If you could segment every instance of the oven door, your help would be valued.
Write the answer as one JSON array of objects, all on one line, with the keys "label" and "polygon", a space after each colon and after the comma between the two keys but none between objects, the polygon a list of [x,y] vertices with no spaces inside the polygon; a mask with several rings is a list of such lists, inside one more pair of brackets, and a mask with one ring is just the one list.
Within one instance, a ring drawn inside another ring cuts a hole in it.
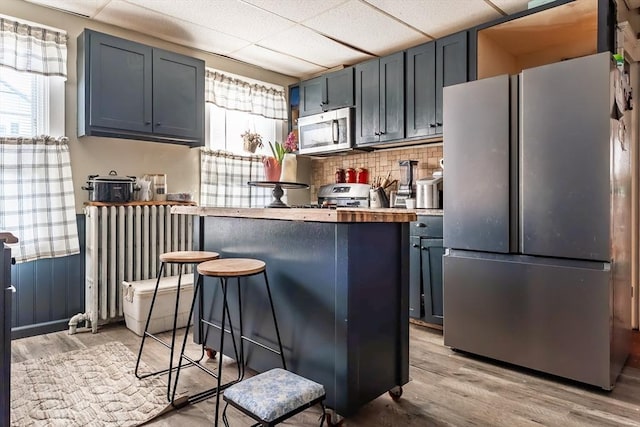
[{"label": "oven door", "polygon": [[314,154],[331,153],[339,151],[344,151],[352,149],[354,108],[344,108],[314,115],[298,118],[299,144],[299,154]]}]

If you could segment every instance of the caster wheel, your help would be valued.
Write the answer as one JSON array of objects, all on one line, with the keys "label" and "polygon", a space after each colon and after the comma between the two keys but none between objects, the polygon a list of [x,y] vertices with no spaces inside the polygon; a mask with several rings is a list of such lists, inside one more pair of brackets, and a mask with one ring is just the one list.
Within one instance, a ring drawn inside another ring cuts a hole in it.
[{"label": "caster wheel", "polygon": [[397,401],[400,399],[403,393],[403,390],[401,386],[396,386],[398,387],[395,387],[388,392],[393,401]]},{"label": "caster wheel", "polygon": [[342,426],[344,423],[344,418],[341,417],[333,411],[326,411],[325,416],[326,422],[328,427],[338,426]]},{"label": "caster wheel", "polygon": [[217,353],[215,350],[208,348],[205,349],[206,354],[209,359],[212,359],[216,357]]}]

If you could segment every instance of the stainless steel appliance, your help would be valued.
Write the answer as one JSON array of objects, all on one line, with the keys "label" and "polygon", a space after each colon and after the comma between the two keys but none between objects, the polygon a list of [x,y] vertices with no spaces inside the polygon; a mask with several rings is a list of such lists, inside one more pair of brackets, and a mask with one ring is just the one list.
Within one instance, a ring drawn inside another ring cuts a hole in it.
[{"label": "stainless steel appliance", "polygon": [[299,154],[316,154],[333,153],[341,151],[347,151],[353,149],[354,133],[354,109],[349,107],[298,118],[299,145]]},{"label": "stainless steel appliance", "polygon": [[329,184],[321,186],[318,191],[318,207],[358,207],[365,208],[369,207],[369,195],[370,185],[366,184],[350,183],[340,183],[336,184]]},{"label": "stainless steel appliance", "polygon": [[419,209],[442,209],[442,205],[443,181],[443,177],[435,177],[432,179],[420,179],[416,181],[416,207]]},{"label": "stainless steel appliance", "polygon": [[415,194],[414,169],[419,162],[415,160],[399,160],[400,170],[400,180],[398,184],[398,189],[393,207],[406,207],[406,199],[413,198]]},{"label": "stainless steel appliance", "polygon": [[444,343],[451,347],[608,389],[612,389],[630,350],[631,284],[631,209],[630,150],[620,117],[623,110],[616,104],[613,83],[620,75],[612,65],[609,53],[603,53],[525,70],[517,76],[504,75],[444,88],[444,156],[447,160],[447,182],[444,201],[444,246],[448,248],[444,257]]}]

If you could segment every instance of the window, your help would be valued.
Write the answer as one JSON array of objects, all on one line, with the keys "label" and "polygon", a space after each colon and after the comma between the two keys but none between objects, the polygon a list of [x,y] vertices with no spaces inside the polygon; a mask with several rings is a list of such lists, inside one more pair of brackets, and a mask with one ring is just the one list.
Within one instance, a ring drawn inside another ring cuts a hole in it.
[{"label": "window", "polygon": [[0,229],[13,232],[19,239],[12,253],[17,262],[77,254],[79,249],[68,139],[64,136],[64,84],[67,74],[67,34],[59,30],[41,27],[36,24],[16,21],[0,14],[0,160]]},{"label": "window", "polygon": [[263,143],[263,147],[257,149],[254,154],[261,155],[271,155],[271,150],[267,141],[275,142],[276,141],[283,142],[285,135],[286,122],[282,120],[271,119],[258,115],[245,112],[225,109],[210,103],[206,103],[206,143],[207,147],[213,150],[223,150],[240,155],[251,155],[244,150],[241,134],[248,130],[261,135]]},{"label": "window", "polygon": [[64,79],[60,77],[47,77],[37,74],[26,72],[21,72],[5,67],[0,67],[0,136],[23,137],[32,137],[42,135],[64,135]]}]

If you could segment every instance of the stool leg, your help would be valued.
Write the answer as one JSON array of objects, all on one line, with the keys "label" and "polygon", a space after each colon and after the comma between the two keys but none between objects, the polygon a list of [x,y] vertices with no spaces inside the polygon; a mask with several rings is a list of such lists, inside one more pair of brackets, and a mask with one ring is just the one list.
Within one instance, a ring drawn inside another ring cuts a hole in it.
[{"label": "stool leg", "polygon": [[138,372],[142,353],[145,342],[150,321],[156,298],[161,277],[165,267],[165,263],[162,262],[158,273],[157,280],[149,311],[146,322],[138,355],[135,369],[134,373],[138,379],[142,379],[155,374],[158,372],[141,375]]},{"label": "stool leg", "polygon": [[240,353],[239,360],[237,360],[239,377],[238,380],[240,381],[244,378],[245,372],[244,349],[244,337],[243,326],[242,303],[242,296],[240,282],[240,277],[237,277],[238,301],[239,324],[240,336]]},{"label": "stool leg", "polygon": [[[190,362],[182,366],[182,361],[185,356],[184,355],[192,317],[196,301],[199,292],[202,292],[202,284],[203,278],[199,273],[195,282],[194,295],[189,312],[187,324],[181,348],[180,354],[173,390],[170,400],[173,406],[174,400],[181,368],[184,366],[190,365],[195,362],[188,361]],[[201,361],[204,356],[204,340],[201,346],[201,353],[200,358],[195,361],[197,363]],[[199,332],[202,340],[202,323],[198,321],[200,325]],[[200,294],[200,302],[202,302],[202,298]],[[202,304],[200,304],[200,308],[202,311]]]},{"label": "stool leg", "polygon": [[[179,305],[181,285],[181,281],[182,275],[184,268],[184,264],[179,264],[179,272],[177,288],[173,324],[172,337],[170,351],[169,369],[168,376],[167,395],[167,399],[169,402],[173,402],[172,398],[175,394],[175,389],[173,395],[171,392],[171,381],[173,369],[173,359],[174,353],[176,332],[177,326],[177,320],[179,309]],[[178,370],[181,363],[181,359],[178,362]]]},{"label": "stool leg", "polygon": [[[225,331],[224,331],[227,312],[227,283],[226,278],[220,278],[220,282],[222,286],[223,290],[223,310],[221,324],[220,339],[219,354],[217,382],[216,404],[215,411],[215,420],[214,427],[218,427],[218,421],[220,398],[220,389],[222,377],[222,360]],[[232,336],[234,332],[231,330]]]},{"label": "stool leg", "polygon": [[269,301],[274,323],[280,353],[282,362],[283,369],[287,369],[282,345],[274,307],[272,296],[266,272],[266,268],[263,272],[265,282]]}]

